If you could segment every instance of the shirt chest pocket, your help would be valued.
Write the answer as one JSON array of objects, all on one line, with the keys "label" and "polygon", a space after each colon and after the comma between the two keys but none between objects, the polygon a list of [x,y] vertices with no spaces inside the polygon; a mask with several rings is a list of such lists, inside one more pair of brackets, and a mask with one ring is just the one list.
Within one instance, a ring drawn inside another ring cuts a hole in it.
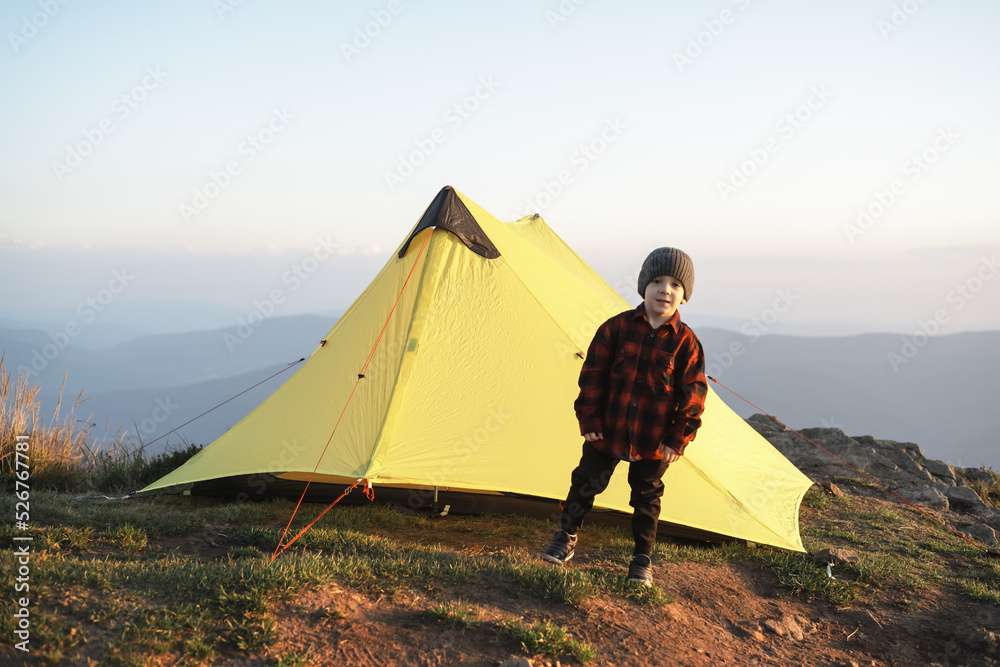
[{"label": "shirt chest pocket", "polygon": [[654,389],[659,393],[670,393],[674,387],[675,364],[674,355],[667,352],[657,351],[653,357],[653,363],[651,366],[651,378]]},{"label": "shirt chest pocket", "polygon": [[612,368],[612,373],[616,375],[622,375],[630,377],[635,377],[638,367],[638,361],[639,345],[632,343],[620,343],[615,352],[615,359]]}]

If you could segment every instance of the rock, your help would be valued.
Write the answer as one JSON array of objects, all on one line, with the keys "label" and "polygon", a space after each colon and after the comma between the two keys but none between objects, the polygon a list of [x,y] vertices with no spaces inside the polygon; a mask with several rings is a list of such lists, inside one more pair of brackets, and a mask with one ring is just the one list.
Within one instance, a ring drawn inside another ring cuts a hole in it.
[{"label": "rock", "polygon": [[968,513],[983,517],[989,517],[993,515],[993,510],[987,506],[977,494],[971,488],[964,486],[960,487],[950,487],[947,491],[947,498],[950,508],[954,511]]},{"label": "rock", "polygon": [[839,615],[848,621],[860,626],[872,628],[876,627],[881,628],[881,625],[869,610],[854,609],[850,610],[842,610]]},{"label": "rock", "polygon": [[778,636],[783,636],[787,633],[784,627],[777,619],[766,619],[763,623],[763,627]]},{"label": "rock", "polygon": [[984,468],[974,468],[969,467],[965,468],[956,468],[956,470],[966,481],[989,484],[992,484],[995,480],[992,474]]},{"label": "rock", "polygon": [[854,564],[859,562],[859,557],[857,553],[850,550],[838,548],[825,548],[816,553],[813,558],[814,562],[822,564]]},{"label": "rock", "polygon": [[783,620],[789,635],[796,640],[802,640],[804,637],[804,632],[802,628],[794,618],[785,616]]},{"label": "rock", "polygon": [[901,487],[924,486],[933,482],[934,478],[930,473],[922,468],[915,458],[923,458],[918,448],[913,452],[905,448],[909,443],[902,444],[889,441],[879,441],[865,435],[862,440],[849,447],[843,458],[854,467],[875,478],[883,485],[895,488]]},{"label": "rock", "polygon": [[988,526],[983,524],[975,524],[957,528],[959,532],[987,546],[994,546],[998,544],[998,540],[996,532]]},{"label": "rock", "polygon": [[768,619],[763,622],[763,627],[779,637],[786,637],[797,640],[801,640],[805,637],[801,628],[793,617],[785,616],[780,619]]},{"label": "rock", "polygon": [[901,469],[891,460],[871,449],[855,445],[849,449],[842,457],[846,462],[858,470],[874,478],[882,485],[894,488],[914,485],[911,480],[911,476]]},{"label": "rock", "polygon": [[853,444],[857,444],[853,439],[849,437],[839,428],[807,428],[800,431],[803,436],[827,448],[834,447],[845,447]]},{"label": "rock", "polygon": [[760,434],[766,436],[771,434],[783,432],[786,430],[784,426],[773,418],[759,413],[753,415],[746,419],[746,422]]},{"label": "rock", "polygon": [[[759,413],[747,419],[748,423],[801,471],[816,481],[821,488],[836,496],[843,495],[845,490],[830,481],[835,478],[858,477],[858,473],[843,465],[843,461],[876,482],[876,486],[862,482],[855,486],[845,487],[849,493],[882,497],[886,491],[891,489],[910,502],[937,510],[949,510],[966,514],[966,526],[961,530],[965,535],[989,547],[1000,546],[1000,510],[988,505],[968,484],[994,484],[1000,477],[986,468],[969,468],[955,467],[941,461],[928,459],[917,444],[878,439],[868,435],[849,437],[839,428],[803,428],[800,435],[787,429],[771,417]],[[840,560],[826,549],[814,557],[820,563],[858,563],[857,553]],[[978,525],[967,525],[978,520]]]},{"label": "rock", "polygon": [[897,489],[896,492],[901,496],[914,503],[924,505],[936,509],[948,509],[949,502],[946,496],[938,490],[932,487],[916,487],[918,488]]},{"label": "rock", "polygon": [[819,629],[816,623],[805,617],[801,616],[797,616],[793,618],[800,627],[805,635],[810,635],[816,633]]},{"label": "rock", "polygon": [[843,491],[837,486],[833,482],[827,481],[822,481],[818,482],[819,486],[828,492],[837,497],[841,497],[845,495]]},{"label": "rock", "polygon": [[[958,482],[953,467],[939,461],[928,460],[918,445],[911,443],[877,439],[871,436],[848,437],[840,429],[832,428],[802,429],[802,434],[859,470],[871,475],[887,486],[894,488],[906,488],[939,485],[943,487],[955,486]],[[764,433],[769,441],[805,473],[817,479],[852,474],[833,458],[801,439],[793,439],[794,434],[790,432]]]},{"label": "rock", "polygon": [[934,476],[950,486],[956,486],[958,482],[955,473],[955,469],[950,465],[941,461],[935,460],[927,460],[923,462],[923,467]]},{"label": "rock", "polygon": [[866,445],[878,450],[888,457],[894,460],[903,456],[918,464],[922,464],[927,460],[921,448],[916,443],[877,439],[871,436],[858,436],[854,439],[860,444]]},{"label": "rock", "polygon": [[532,662],[528,658],[522,657],[512,657],[500,663],[500,667],[532,667]]},{"label": "rock", "polygon": [[[848,469],[830,456],[790,431],[770,434],[763,434],[766,439],[801,471],[814,479],[828,478],[850,473]],[[843,453],[842,449],[834,449],[833,453],[839,456]]]},{"label": "rock", "polygon": [[858,439],[859,444],[870,446],[875,452],[893,462],[908,480],[908,484],[901,483],[897,484],[915,486],[933,483],[936,479],[924,466],[927,460],[919,446],[913,443],[902,443],[894,441],[873,439],[869,436],[864,436]]},{"label": "rock", "polygon": [[[793,463],[800,471],[814,479],[826,479],[847,475],[852,476],[857,474],[833,457],[838,457],[850,465],[892,486],[913,486],[911,475],[903,471],[893,462],[869,446],[862,446],[836,428],[803,429],[802,434],[819,445],[822,449],[788,431],[765,436],[769,442]],[[923,471],[924,481],[930,479],[930,474]]]},{"label": "rock", "polygon": [[744,638],[752,639],[759,642],[765,642],[766,638],[762,632],[759,624],[754,621],[746,621],[735,625],[736,634]]}]

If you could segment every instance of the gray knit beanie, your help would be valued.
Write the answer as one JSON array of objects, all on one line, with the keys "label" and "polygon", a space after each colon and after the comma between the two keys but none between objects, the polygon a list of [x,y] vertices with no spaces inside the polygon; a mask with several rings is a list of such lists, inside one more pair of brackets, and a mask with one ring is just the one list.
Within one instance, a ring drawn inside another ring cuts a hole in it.
[{"label": "gray knit beanie", "polygon": [[676,248],[662,247],[654,250],[648,255],[643,264],[638,277],[638,290],[641,297],[645,298],[645,289],[653,278],[660,276],[671,276],[677,279],[684,287],[684,299],[689,301],[693,290],[694,280],[694,269],[692,259],[684,252]]}]

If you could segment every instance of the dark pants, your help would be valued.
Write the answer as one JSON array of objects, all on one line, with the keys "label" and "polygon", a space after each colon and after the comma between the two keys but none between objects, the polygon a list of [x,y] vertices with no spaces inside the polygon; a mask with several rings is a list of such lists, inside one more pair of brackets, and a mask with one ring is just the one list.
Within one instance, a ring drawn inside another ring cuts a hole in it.
[{"label": "dark pants", "polygon": [[[632,526],[635,548],[634,554],[651,555],[656,536],[657,526],[664,486],[662,479],[669,465],[664,460],[644,460],[629,463],[628,480],[631,490],[630,504],[633,509]],[[574,535],[582,525],[584,517],[593,507],[595,497],[606,489],[619,460],[598,451],[588,442],[584,442],[581,461],[571,475],[571,488],[564,504],[560,521],[562,529]]]}]

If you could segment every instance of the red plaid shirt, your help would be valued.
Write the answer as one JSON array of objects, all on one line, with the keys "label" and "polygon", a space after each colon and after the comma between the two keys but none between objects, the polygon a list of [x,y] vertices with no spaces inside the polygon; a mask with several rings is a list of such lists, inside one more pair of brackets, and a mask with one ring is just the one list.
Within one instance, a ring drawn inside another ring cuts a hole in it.
[{"label": "red plaid shirt", "polygon": [[694,437],[701,423],[707,387],[704,371],[704,354],[699,340],[692,330],[681,321],[678,313],[657,329],[652,329],[646,317],[644,303],[632,311],[626,311],[613,317],[599,327],[589,348],[579,379],[580,393],[574,405],[582,433],[603,433],[604,438],[591,443],[600,451],[621,460],[662,459],[667,445],[680,453]]}]

